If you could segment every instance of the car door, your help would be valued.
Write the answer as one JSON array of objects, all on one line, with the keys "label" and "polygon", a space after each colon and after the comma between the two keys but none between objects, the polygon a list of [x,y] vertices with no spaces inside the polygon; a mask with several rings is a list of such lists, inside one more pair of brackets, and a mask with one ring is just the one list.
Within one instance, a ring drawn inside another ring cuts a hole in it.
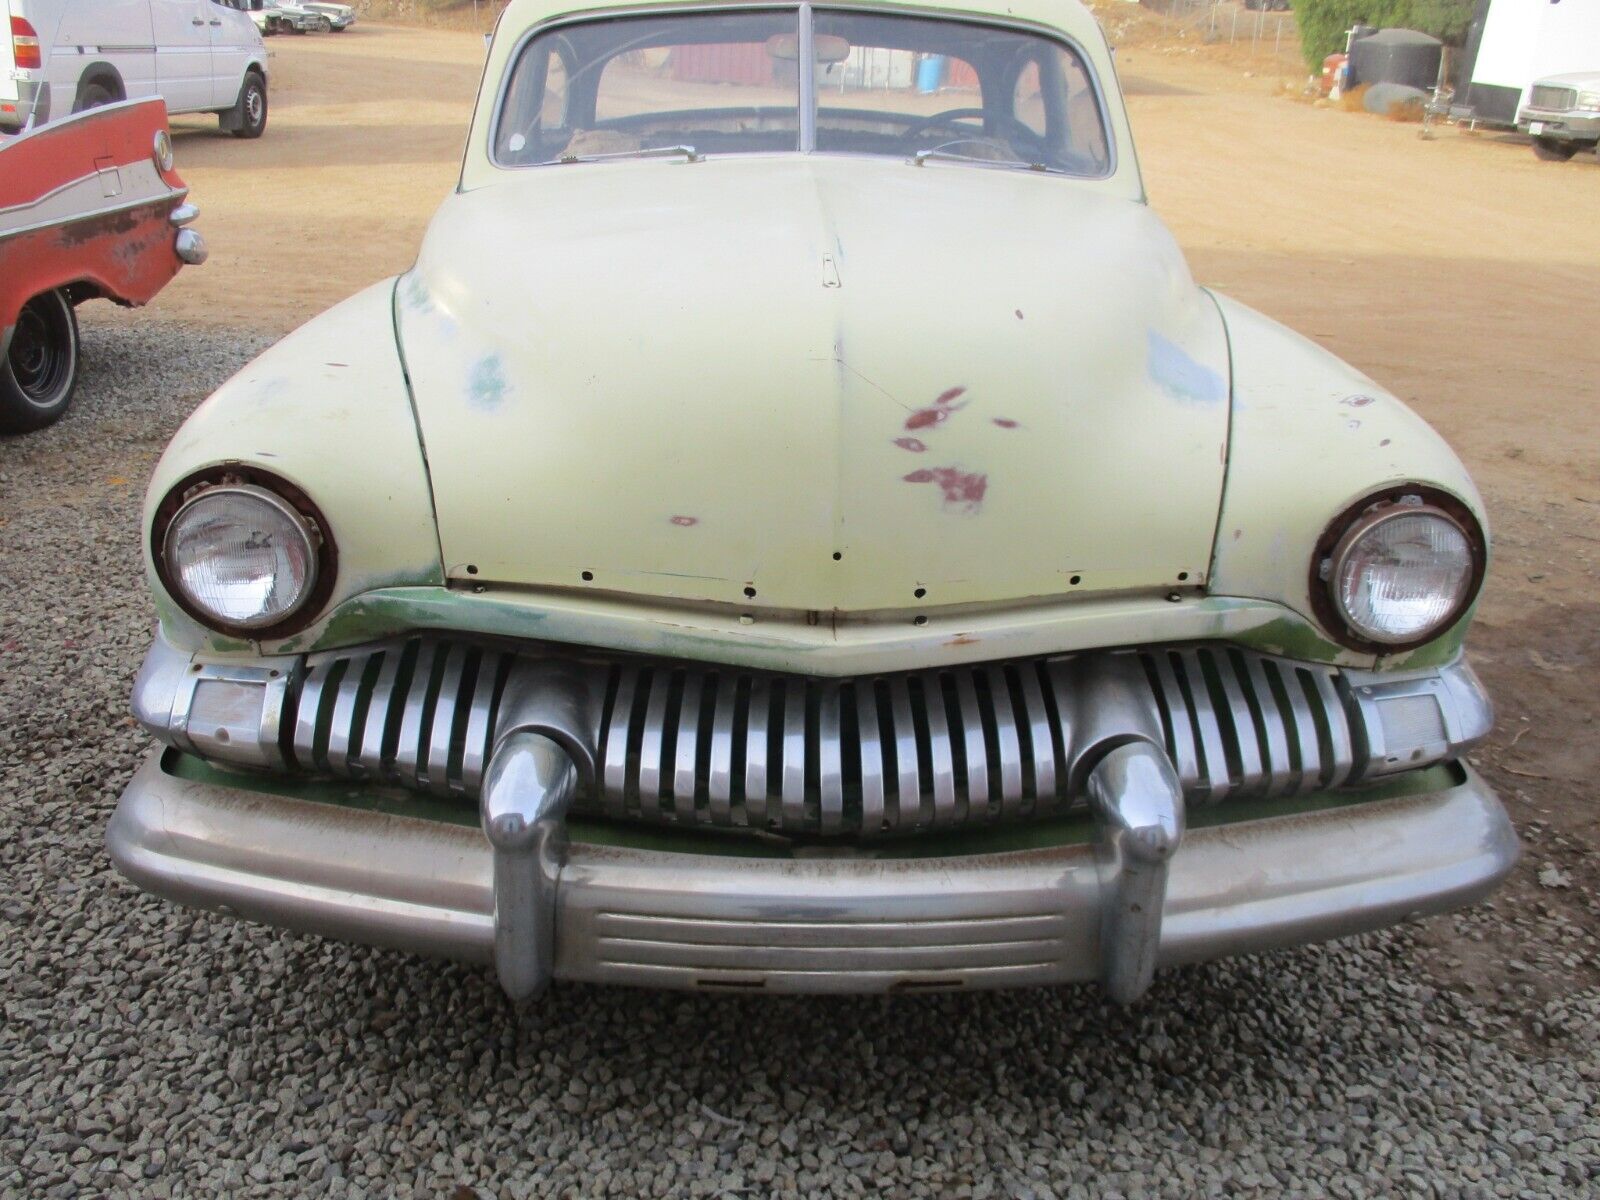
[{"label": "car door", "polygon": [[233,104],[238,97],[246,64],[258,42],[258,36],[253,22],[246,11],[241,11],[243,6],[226,0],[209,0],[208,28],[211,36],[212,98],[215,107],[221,108]]},{"label": "car door", "polygon": [[155,41],[158,89],[171,112],[204,110],[214,107],[212,75],[212,30],[209,23],[214,17],[212,0],[149,0]]}]

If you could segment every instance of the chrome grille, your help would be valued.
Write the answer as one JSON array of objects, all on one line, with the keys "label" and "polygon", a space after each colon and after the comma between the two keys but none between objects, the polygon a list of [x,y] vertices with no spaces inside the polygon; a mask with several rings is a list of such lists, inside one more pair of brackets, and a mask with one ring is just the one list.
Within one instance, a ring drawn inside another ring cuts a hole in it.
[{"label": "chrome grille", "polygon": [[1551,111],[1567,111],[1576,107],[1577,99],[1577,91],[1571,88],[1535,85],[1530,92],[1530,106]]},{"label": "chrome grille", "polygon": [[1349,781],[1357,762],[1355,735],[1337,671],[1224,647],[1196,646],[1142,651],[1140,655],[1160,708],[1168,750],[1190,803],[1213,803],[1235,794],[1260,797],[1337,787]]},{"label": "chrome grille", "polygon": [[934,828],[1046,813],[1062,806],[1063,742],[1051,662],[1031,661],[849,680],[824,680],[764,675],[684,664],[614,666],[600,739],[599,808],[609,816],[840,835]]},{"label": "chrome grille", "polygon": [[489,749],[497,703],[514,657],[494,649],[432,639],[387,644],[356,654],[313,657],[292,704],[291,759],[302,770],[399,784],[442,795],[477,795]]},{"label": "chrome grille", "polygon": [[[582,811],[648,822],[866,837],[1051,815],[1076,803],[1070,778],[1086,724],[1071,657],[975,665],[853,679],[811,679],[684,662],[587,664],[604,696],[596,728],[585,733],[595,755],[595,785],[577,804]],[[518,657],[510,651],[421,636],[360,651],[313,656],[287,699],[282,725],[288,761],[304,771],[398,784],[439,795],[476,796],[492,744],[499,702]],[[1190,803],[1213,803],[1231,796],[1267,797],[1341,786],[1355,774],[1366,737],[1339,671],[1216,645],[1137,650],[1117,661],[1136,663],[1137,702],[1154,715]]]}]

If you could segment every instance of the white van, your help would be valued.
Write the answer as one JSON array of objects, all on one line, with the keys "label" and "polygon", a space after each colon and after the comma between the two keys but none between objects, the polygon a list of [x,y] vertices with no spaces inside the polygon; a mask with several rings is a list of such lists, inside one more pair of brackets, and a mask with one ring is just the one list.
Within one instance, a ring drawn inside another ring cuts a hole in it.
[{"label": "white van", "polygon": [[222,128],[239,137],[259,137],[267,119],[266,52],[260,35],[241,2],[226,0],[0,0],[0,14],[9,15],[9,29],[0,29],[0,131],[13,131],[105,103],[160,95],[171,113],[216,112]]}]

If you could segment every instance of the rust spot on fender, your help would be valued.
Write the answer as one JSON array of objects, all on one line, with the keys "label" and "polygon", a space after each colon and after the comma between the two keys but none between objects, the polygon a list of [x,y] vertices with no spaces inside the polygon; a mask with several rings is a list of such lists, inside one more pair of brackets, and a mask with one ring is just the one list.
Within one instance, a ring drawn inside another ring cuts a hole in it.
[{"label": "rust spot on fender", "polygon": [[1024,315],[1022,309],[1015,309],[1015,315],[1016,319],[1020,320],[1024,320]]},{"label": "rust spot on fender", "polygon": [[1351,407],[1364,407],[1374,402],[1374,397],[1363,394],[1355,394],[1342,399],[1341,404]]},{"label": "rust spot on fender", "polygon": [[993,418],[993,424],[1003,429],[1015,429],[1019,428],[1019,422],[1013,419],[1002,417]]},{"label": "rust spot on fender", "polygon": [[695,526],[700,522],[697,517],[685,515],[673,515],[670,519],[670,523],[675,526],[687,528]]},{"label": "rust spot on fender", "polygon": [[945,506],[958,506],[970,512],[976,512],[981,506],[987,491],[988,482],[986,473],[965,472],[955,467],[940,467],[928,469],[919,469],[902,477],[905,482],[914,484],[935,483],[941,488]]},{"label": "rust spot on fender", "polygon": [[133,209],[121,212],[70,223],[62,227],[57,236],[58,243],[63,247],[76,247],[104,236],[123,236],[140,227],[146,219],[140,215],[142,209]]},{"label": "rust spot on fender", "polygon": [[893,440],[893,444],[905,450],[916,453],[921,453],[927,450],[926,444],[916,437],[902,437]]},{"label": "rust spot on fender", "polygon": [[947,640],[944,644],[945,646],[954,647],[977,644],[980,640],[979,638],[965,634],[961,634]]}]

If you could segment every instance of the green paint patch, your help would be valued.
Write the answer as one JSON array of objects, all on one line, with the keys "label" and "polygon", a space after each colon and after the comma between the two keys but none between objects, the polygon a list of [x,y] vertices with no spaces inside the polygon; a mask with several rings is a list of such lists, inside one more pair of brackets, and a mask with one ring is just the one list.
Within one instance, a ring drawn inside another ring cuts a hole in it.
[{"label": "green paint patch", "polygon": [[410,309],[420,314],[430,313],[433,309],[433,302],[425,283],[417,272],[413,270],[405,274],[397,286],[397,293],[404,304]]},{"label": "green paint patch", "polygon": [[1428,644],[1402,654],[1386,657],[1381,663],[1385,669],[1404,670],[1443,666],[1452,662],[1461,654],[1476,606],[1476,601],[1456,624]]},{"label": "green paint patch", "polygon": [[503,364],[498,354],[489,354],[473,364],[469,373],[468,386],[469,401],[474,407],[484,410],[495,410],[502,404],[511,388],[506,378]]},{"label": "green paint patch", "polygon": [[1302,661],[1334,664],[1351,662],[1354,657],[1349,651],[1324,637],[1309,623],[1297,617],[1285,616],[1254,628],[1233,633],[1229,639],[1238,644],[1263,652]]},{"label": "green paint patch", "polygon": [[475,803],[440,799],[400,788],[361,783],[306,779],[282,775],[249,773],[223,769],[189,755],[169,750],[162,758],[162,769],[170,776],[211,786],[325,804],[358,810],[459,825],[477,826],[478,816]]},{"label": "green paint patch", "polygon": [[[732,830],[675,829],[575,815],[566,822],[570,839],[576,843],[652,852],[779,860],[826,856],[827,847],[848,847],[876,860],[908,860],[1047,850],[1092,843],[1095,831],[1092,819],[1081,810],[1060,817],[1003,826],[918,835],[875,843],[792,839]],[[161,765],[168,775],[206,785],[401,817],[472,827],[479,826],[477,803],[471,799],[442,799],[396,787],[228,771],[176,751],[167,751]],[[1188,828],[1203,829],[1340,809],[1460,786],[1467,776],[1459,764],[1451,763],[1403,774],[1381,784],[1278,800],[1232,801],[1216,806],[1188,810]]]}]

